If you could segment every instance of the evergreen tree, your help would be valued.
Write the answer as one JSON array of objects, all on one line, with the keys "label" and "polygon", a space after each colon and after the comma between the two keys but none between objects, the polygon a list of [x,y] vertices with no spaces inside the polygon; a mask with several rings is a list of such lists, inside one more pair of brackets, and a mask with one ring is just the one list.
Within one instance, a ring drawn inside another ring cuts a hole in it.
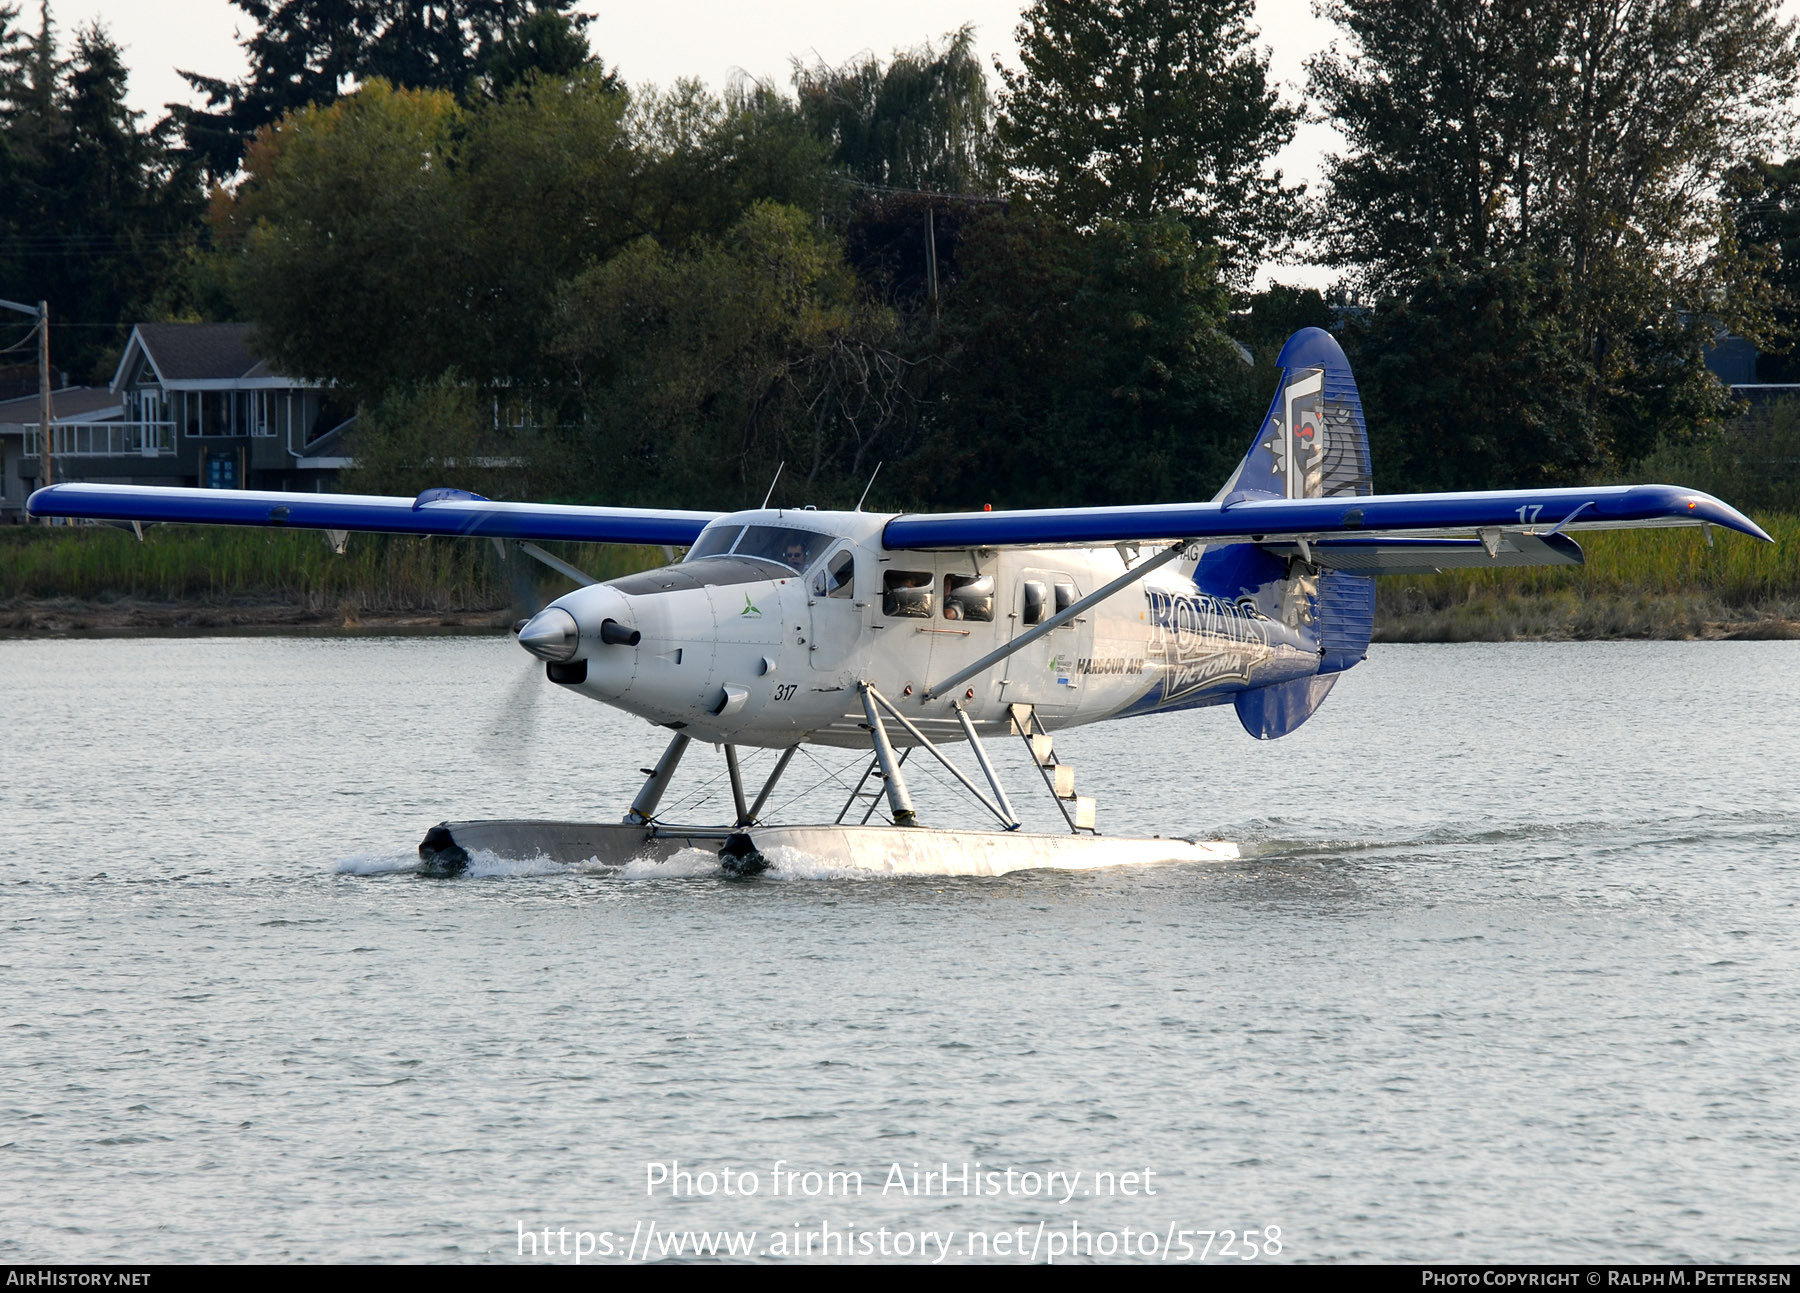
[{"label": "evergreen tree", "polygon": [[[488,93],[498,96],[513,87],[527,83],[534,76],[566,81],[595,60],[584,30],[592,20],[588,15],[571,15],[551,8],[539,9],[500,38],[483,59],[481,73]],[[615,72],[606,73],[608,89],[623,91],[624,85]]]},{"label": "evergreen tree", "polygon": [[21,12],[18,4],[0,5],[0,122],[10,127],[27,107],[35,42],[21,24]]},{"label": "evergreen tree", "polygon": [[199,186],[169,148],[163,132],[145,128],[126,100],[127,74],[120,49],[97,23],[81,28],[66,59],[59,49],[46,4],[37,36],[26,44],[15,33],[16,9],[0,15],[0,225],[0,277],[15,298],[50,301],[53,329],[59,320],[84,326],[56,331],[52,353],[57,366],[87,379],[111,378],[110,365],[129,325],[156,312],[179,275],[196,236],[200,206]]},{"label": "evergreen tree", "polygon": [[1299,196],[1267,164],[1291,137],[1300,113],[1268,86],[1268,56],[1254,46],[1253,0],[1037,0],[1025,12],[1018,33],[1022,71],[999,68],[1004,83],[999,129],[1019,190],[1055,216],[1084,227],[1103,219],[1138,221],[1176,212],[1203,242],[1220,246],[1227,277],[1241,283],[1299,227]]},{"label": "evergreen tree", "polygon": [[[1432,318],[1474,354],[1488,325],[1483,311],[1454,305],[1490,299],[1505,282],[1566,283],[1567,292],[1499,293],[1523,309],[1556,308],[1558,326],[1528,328],[1536,344],[1568,347],[1540,380],[1576,383],[1545,406],[1581,412],[1542,441],[1545,446],[1594,444],[1591,454],[1547,447],[1542,458],[1512,464],[1510,475],[1562,479],[1635,461],[1663,440],[1678,440],[1714,430],[1730,402],[1700,364],[1701,352],[1721,324],[1759,337],[1769,327],[1770,294],[1728,215],[1724,181],[1735,165],[1781,138],[1793,123],[1791,99],[1799,71],[1794,23],[1781,20],[1775,0],[1726,0],[1704,7],[1682,0],[1452,0],[1425,8],[1367,0],[1336,0],[1328,9],[1350,39],[1312,64],[1312,89],[1349,141],[1344,154],[1328,160],[1323,225],[1328,257],[1388,299],[1376,311]],[[1463,376],[1468,399],[1506,402],[1473,366]],[[1459,345],[1447,344],[1431,360],[1456,370]],[[1448,484],[1439,476],[1409,484]]]},{"label": "evergreen tree", "polygon": [[[258,129],[301,107],[330,103],[359,83],[378,77],[400,88],[446,90],[459,96],[469,92],[492,58],[521,76],[529,58],[541,57],[556,65],[567,62],[584,20],[566,18],[575,0],[232,0],[258,27],[243,45],[251,70],[241,83],[184,71],[183,76],[206,97],[207,110],[183,109],[179,116],[189,145],[216,178],[234,174],[248,140]],[[566,28],[553,36],[541,15],[546,12],[565,19]]]}]

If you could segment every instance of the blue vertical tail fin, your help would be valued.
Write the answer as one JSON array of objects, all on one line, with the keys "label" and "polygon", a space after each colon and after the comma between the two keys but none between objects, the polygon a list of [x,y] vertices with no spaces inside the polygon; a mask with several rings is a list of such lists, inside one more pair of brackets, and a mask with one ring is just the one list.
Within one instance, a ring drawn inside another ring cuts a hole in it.
[{"label": "blue vertical tail fin", "polygon": [[[1239,499],[1362,496],[1372,493],[1371,454],[1360,398],[1347,359],[1334,337],[1319,328],[1306,328],[1291,336],[1278,358],[1280,374],[1274,400],[1248,452],[1215,500],[1228,506]],[[1372,633],[1375,582],[1371,576],[1319,571],[1298,557],[1282,559],[1250,544],[1208,549],[1194,572],[1195,583],[1206,593],[1239,601],[1252,597],[1261,613],[1278,619],[1316,641],[1320,659],[1317,676],[1240,692],[1235,703],[1242,723],[1251,734],[1266,740],[1294,730],[1321,704],[1334,676],[1363,659]]]}]

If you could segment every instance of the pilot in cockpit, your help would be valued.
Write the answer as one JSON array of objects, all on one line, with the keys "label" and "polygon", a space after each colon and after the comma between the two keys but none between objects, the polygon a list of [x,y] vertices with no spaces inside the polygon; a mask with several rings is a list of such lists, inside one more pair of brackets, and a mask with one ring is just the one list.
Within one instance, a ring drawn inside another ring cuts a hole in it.
[{"label": "pilot in cockpit", "polygon": [[806,549],[799,539],[790,539],[786,546],[783,561],[797,572],[804,571],[806,564]]}]

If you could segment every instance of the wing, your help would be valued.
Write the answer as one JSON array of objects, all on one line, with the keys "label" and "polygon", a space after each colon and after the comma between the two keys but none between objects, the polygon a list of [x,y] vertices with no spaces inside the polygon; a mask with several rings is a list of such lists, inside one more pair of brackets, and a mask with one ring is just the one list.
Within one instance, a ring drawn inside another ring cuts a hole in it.
[{"label": "wing", "polygon": [[366,495],[316,494],[70,483],[49,486],[33,493],[27,504],[31,516],[105,520],[240,525],[389,533],[688,546],[716,513],[492,501],[460,490],[433,489],[412,498]]},{"label": "wing", "polygon": [[1303,551],[1321,567],[1374,574],[1424,572],[1460,565],[1566,564],[1580,561],[1579,549],[1563,535],[1572,530],[1713,524],[1772,541],[1752,520],[1709,494],[1677,486],[1643,485],[1429,494],[1372,495],[1287,499],[1245,490],[1209,503],[897,516],[887,524],[883,538],[889,549],[927,549],[1106,544],[1160,540],[1255,542],[1276,551]]}]

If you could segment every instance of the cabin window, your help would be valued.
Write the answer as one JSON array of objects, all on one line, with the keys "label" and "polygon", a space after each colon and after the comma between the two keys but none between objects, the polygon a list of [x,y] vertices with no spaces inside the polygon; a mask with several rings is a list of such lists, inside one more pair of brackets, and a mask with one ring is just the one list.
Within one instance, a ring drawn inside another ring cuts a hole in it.
[{"label": "cabin window", "polygon": [[964,620],[991,622],[993,618],[995,582],[991,575],[985,576],[949,574],[944,577],[944,618],[948,620]]},{"label": "cabin window", "polygon": [[1059,614],[1075,604],[1080,599],[1074,583],[1064,580],[1057,580],[1054,585],[1055,601],[1055,610]]},{"label": "cabin window", "polygon": [[806,530],[754,525],[746,528],[734,551],[734,555],[768,560],[789,566],[797,574],[805,571],[832,540],[829,536]]},{"label": "cabin window", "polygon": [[686,560],[694,560],[728,553],[741,534],[743,526],[719,526],[705,530],[688,552]]},{"label": "cabin window", "polygon": [[1041,623],[1046,617],[1046,607],[1050,591],[1042,581],[1027,580],[1023,582],[1022,623],[1026,626],[1031,626]]},{"label": "cabin window", "polygon": [[819,597],[850,599],[854,596],[854,554],[848,550],[843,550],[833,557],[815,577],[813,584],[813,595]]},{"label": "cabin window", "polygon": [[884,615],[899,618],[930,618],[932,614],[934,576],[927,572],[891,571],[884,574],[882,609]]}]

